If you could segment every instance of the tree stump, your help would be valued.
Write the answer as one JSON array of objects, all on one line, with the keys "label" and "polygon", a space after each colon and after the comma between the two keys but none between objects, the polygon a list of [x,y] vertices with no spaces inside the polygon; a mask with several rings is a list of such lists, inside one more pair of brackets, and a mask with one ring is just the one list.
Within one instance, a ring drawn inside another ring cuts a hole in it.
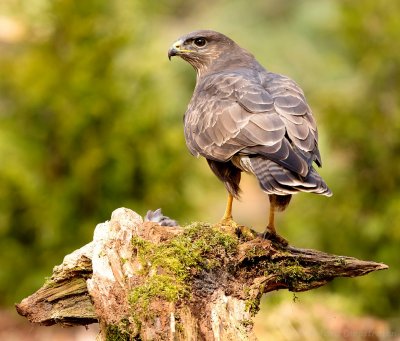
[{"label": "tree stump", "polygon": [[231,340],[256,340],[252,327],[252,317],[258,312],[261,295],[274,290],[285,289],[295,292],[310,290],[322,286],[337,277],[353,277],[389,268],[383,264],[348,257],[327,254],[319,251],[286,246],[260,237],[256,232],[242,228],[235,233],[223,226],[214,226],[204,223],[195,223],[186,227],[174,226],[162,226],[153,222],[146,222],[136,213],[128,209],[121,208],[114,211],[110,221],[98,225],[95,230],[93,241],[65,257],[62,264],[54,268],[53,274],[39,290],[16,305],[18,313],[27,317],[30,322],[46,325],[59,324],[71,326],[100,322],[100,339],[105,340],[194,340],[220,341]]}]

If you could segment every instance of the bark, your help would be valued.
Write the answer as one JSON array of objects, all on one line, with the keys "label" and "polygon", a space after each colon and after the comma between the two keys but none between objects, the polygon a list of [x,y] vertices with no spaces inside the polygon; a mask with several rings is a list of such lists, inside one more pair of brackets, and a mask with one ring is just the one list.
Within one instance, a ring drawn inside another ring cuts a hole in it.
[{"label": "bark", "polygon": [[383,264],[342,256],[332,255],[314,250],[296,248],[261,238],[256,232],[243,228],[234,231],[225,227],[199,223],[186,227],[169,227],[143,221],[139,215],[129,209],[121,208],[113,212],[111,220],[96,226],[92,242],[66,256],[62,264],[54,268],[52,277],[35,293],[16,305],[18,313],[28,318],[31,322],[43,324],[84,325],[100,322],[100,339],[108,340],[256,340],[252,330],[252,317],[258,312],[261,295],[274,290],[285,289],[295,292],[309,290],[322,286],[337,277],[353,277],[388,268]]}]

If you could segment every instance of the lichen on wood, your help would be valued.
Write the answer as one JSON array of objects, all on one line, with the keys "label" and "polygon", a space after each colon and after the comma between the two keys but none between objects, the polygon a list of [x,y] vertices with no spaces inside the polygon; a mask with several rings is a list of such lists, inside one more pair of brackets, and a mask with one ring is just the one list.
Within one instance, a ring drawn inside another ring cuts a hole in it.
[{"label": "lichen on wood", "polygon": [[91,243],[65,257],[62,264],[54,268],[53,274],[40,289],[17,305],[17,311],[32,322],[48,325],[59,323],[66,325],[79,325],[100,322],[100,338],[107,340],[254,340],[252,317],[257,313],[262,295],[273,290],[286,289],[294,292],[309,290],[323,285],[337,277],[351,277],[364,275],[372,271],[387,269],[386,265],[342,256],[330,255],[316,250],[300,249],[280,244],[260,237],[256,232],[244,229],[236,231],[222,226],[205,223],[194,223],[185,227],[160,226],[156,223],[146,222],[136,213],[128,209],[120,208],[113,212],[111,220],[97,226]]}]

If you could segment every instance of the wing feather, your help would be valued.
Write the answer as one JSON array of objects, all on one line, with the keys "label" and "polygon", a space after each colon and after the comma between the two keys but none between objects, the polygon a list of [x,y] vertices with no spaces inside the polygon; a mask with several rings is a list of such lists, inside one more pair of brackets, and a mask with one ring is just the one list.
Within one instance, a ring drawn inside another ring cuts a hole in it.
[{"label": "wing feather", "polygon": [[196,85],[195,91],[185,116],[185,135],[188,147],[194,155],[201,155],[209,159],[225,162],[231,159],[236,154],[247,155],[261,155],[294,172],[303,176],[307,175],[314,160],[320,165],[320,158],[317,146],[317,132],[316,125],[309,107],[300,88],[289,78],[264,71],[261,75],[244,72],[221,73],[208,75]]}]

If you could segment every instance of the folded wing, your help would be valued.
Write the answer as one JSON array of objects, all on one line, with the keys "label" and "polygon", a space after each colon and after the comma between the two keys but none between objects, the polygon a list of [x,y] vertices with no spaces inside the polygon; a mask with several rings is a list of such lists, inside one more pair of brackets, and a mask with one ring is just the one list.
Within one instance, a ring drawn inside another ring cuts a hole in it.
[{"label": "folded wing", "polygon": [[277,163],[283,167],[304,177],[309,173],[313,160],[320,166],[321,161],[317,145],[317,132],[316,125],[309,107],[300,88],[290,79],[279,75],[265,72],[263,76],[256,79],[247,73],[234,72],[209,75],[196,86],[196,90],[185,116],[185,134],[188,147],[194,155],[201,155],[208,159],[222,162],[230,160],[234,155],[262,156]]}]

